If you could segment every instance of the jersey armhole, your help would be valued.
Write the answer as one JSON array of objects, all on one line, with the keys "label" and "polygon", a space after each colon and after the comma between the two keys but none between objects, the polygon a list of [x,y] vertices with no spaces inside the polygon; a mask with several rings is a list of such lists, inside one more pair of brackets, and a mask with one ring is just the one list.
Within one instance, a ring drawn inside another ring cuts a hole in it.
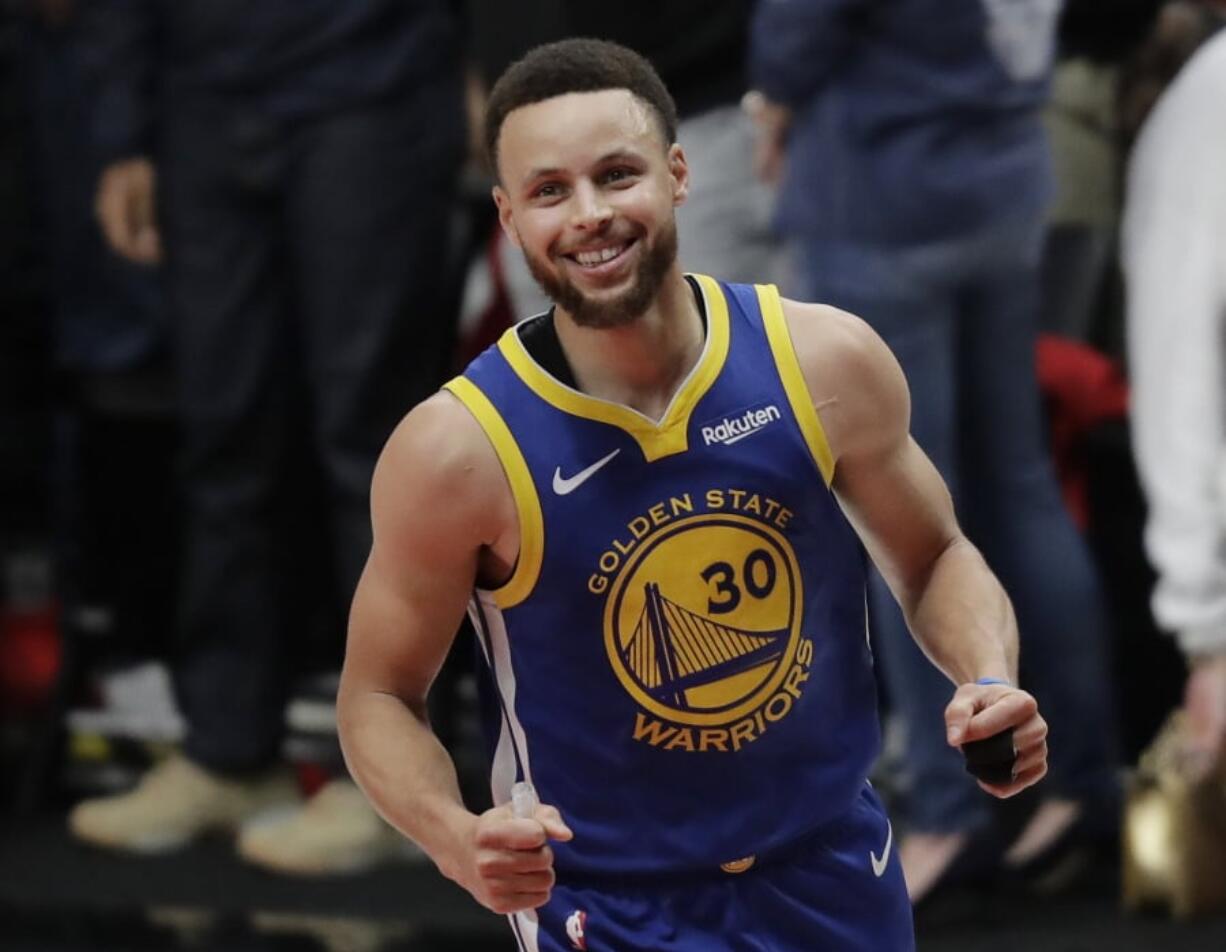
[{"label": "jersey armhole", "polygon": [[544,533],[542,509],[535,485],[523,454],[505,421],[483,391],[467,377],[459,376],[446,383],[444,388],[462,402],[479,424],[495,450],[513,494],[519,526],[519,552],[511,577],[502,585],[489,593],[498,607],[505,610],[525,600],[535,587],[543,561]]},{"label": "jersey armhole", "polygon": [[804,378],[786,322],[778,289],[773,285],[754,285],[759,307],[768,341],[782,384],[806,445],[828,488],[832,484],[835,464],[823,427]]}]

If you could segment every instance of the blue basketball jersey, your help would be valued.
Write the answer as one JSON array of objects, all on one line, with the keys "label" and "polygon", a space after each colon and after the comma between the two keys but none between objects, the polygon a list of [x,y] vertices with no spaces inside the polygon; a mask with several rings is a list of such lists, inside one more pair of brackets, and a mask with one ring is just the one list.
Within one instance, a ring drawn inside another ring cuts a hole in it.
[{"label": "blue basketball jersey", "polygon": [[519,778],[533,782],[542,801],[557,806],[576,836],[554,847],[559,876],[660,874],[747,869],[758,855],[783,848],[852,808],[879,747],[875,687],[865,619],[866,556],[829,487],[834,464],[791,343],[775,287],[724,284],[696,275],[708,318],[703,354],[659,421],[565,386],[533,360],[515,327],[446,386],[476,417],[497,452],[515,497],[522,542],[512,577],[495,591],[477,590],[469,609],[489,665],[502,716],[496,730],[492,777],[495,802],[504,803]]}]

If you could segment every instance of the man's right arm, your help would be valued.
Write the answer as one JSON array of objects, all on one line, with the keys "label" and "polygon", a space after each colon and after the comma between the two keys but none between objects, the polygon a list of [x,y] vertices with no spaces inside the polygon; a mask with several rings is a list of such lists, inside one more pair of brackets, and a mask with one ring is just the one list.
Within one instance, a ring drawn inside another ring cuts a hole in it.
[{"label": "man's right arm", "polygon": [[541,807],[534,819],[515,819],[507,806],[476,816],[464,808],[452,760],[429,727],[426,708],[427,693],[447,654],[476,580],[482,554],[497,550],[516,529],[509,487],[493,449],[467,410],[450,393],[432,397],[409,414],[391,437],[377,467],[372,486],[373,547],[354,599],[338,702],[338,729],[350,771],[381,815],[430,854],[442,872],[469,890],[479,902],[500,913],[535,907],[546,901],[553,881],[552,860],[545,838],[566,839],[570,834],[553,807]]}]

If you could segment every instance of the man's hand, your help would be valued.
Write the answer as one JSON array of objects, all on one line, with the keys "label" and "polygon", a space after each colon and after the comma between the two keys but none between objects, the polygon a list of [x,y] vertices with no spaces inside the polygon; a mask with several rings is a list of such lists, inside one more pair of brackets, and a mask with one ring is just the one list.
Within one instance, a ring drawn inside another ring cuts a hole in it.
[{"label": "man's hand", "polygon": [[1193,779],[1200,779],[1207,775],[1226,753],[1226,652],[1193,658],[1185,689],[1184,705],[1186,729],[1184,735],[1186,767]]},{"label": "man's hand", "polygon": [[480,903],[495,913],[507,914],[541,907],[548,902],[555,879],[552,850],[547,844],[547,840],[568,841],[574,836],[553,806],[538,806],[533,817],[521,819],[514,817],[511,804],[491,809],[477,818],[463,839],[463,853],[448,873]]},{"label": "man's hand", "polygon": [[121,256],[137,264],[154,265],[161,261],[162,249],[156,218],[156,170],[152,162],[143,158],[131,158],[112,163],[102,171],[95,200],[95,213],[110,248]]},{"label": "man's hand", "polygon": [[985,739],[1012,728],[1015,755],[1011,782],[995,785],[979,780],[981,788],[999,798],[1008,798],[1036,783],[1047,773],[1047,724],[1039,713],[1035,699],[1028,693],[1008,685],[967,683],[960,686],[945,711],[948,744],[960,748],[967,742]]}]

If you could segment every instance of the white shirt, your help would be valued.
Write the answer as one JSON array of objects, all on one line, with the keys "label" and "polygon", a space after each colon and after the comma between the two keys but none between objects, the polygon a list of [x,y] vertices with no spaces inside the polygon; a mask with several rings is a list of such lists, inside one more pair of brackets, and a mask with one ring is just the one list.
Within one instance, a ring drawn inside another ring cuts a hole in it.
[{"label": "white shirt", "polygon": [[1150,508],[1145,547],[1159,575],[1153,605],[1158,624],[1175,633],[1188,654],[1226,650],[1226,89],[1226,36],[1225,32],[1205,43],[1168,89],[1145,124],[1131,160],[1123,226],[1123,259],[1128,295],[1128,348],[1133,391],[1132,418],[1136,456]]}]

